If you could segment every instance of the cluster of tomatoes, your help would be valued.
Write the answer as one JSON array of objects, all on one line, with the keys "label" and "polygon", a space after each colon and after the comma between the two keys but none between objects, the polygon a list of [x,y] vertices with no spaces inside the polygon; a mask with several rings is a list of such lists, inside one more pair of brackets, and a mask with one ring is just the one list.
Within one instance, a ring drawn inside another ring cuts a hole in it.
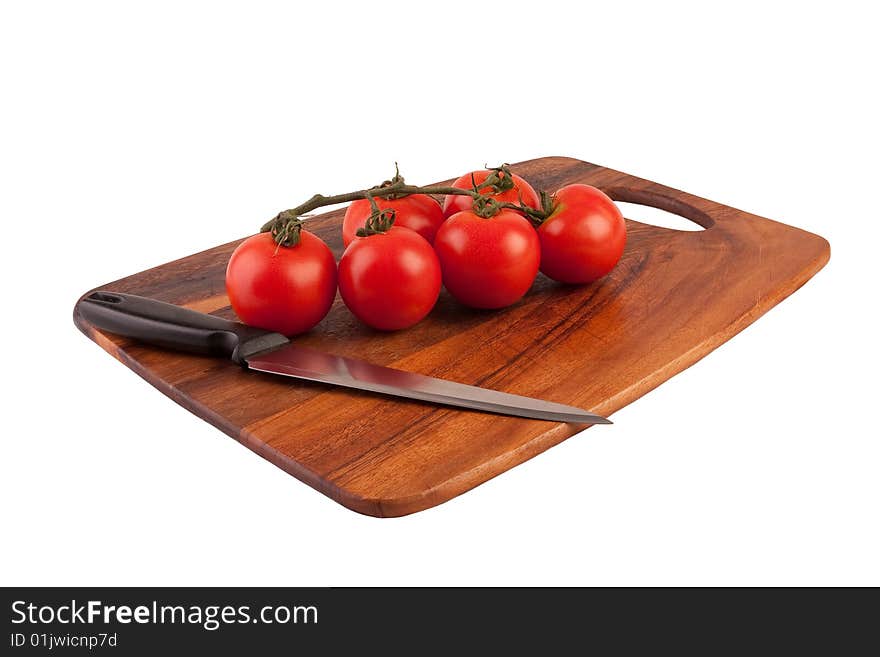
[{"label": "cluster of tomatoes", "polygon": [[348,309],[365,324],[380,330],[400,330],[416,324],[433,309],[443,285],[457,301],[474,308],[497,309],[516,303],[530,288],[539,270],[554,280],[570,284],[590,283],[606,275],[620,259],[626,240],[625,220],[612,200],[597,188],[581,184],[566,185],[550,197],[537,193],[527,181],[510,171],[505,185],[481,187],[493,172],[486,170],[465,174],[453,184],[458,189],[479,189],[480,197],[448,194],[442,205],[427,194],[356,200],[347,208],[342,229],[345,250],[338,264],[323,240],[297,225],[298,238],[293,246],[280,246],[272,232],[261,233],[244,241],[231,255],[226,274],[227,294],[237,315],[248,324],[290,335],[306,332],[322,320],[331,307],[337,288]]}]

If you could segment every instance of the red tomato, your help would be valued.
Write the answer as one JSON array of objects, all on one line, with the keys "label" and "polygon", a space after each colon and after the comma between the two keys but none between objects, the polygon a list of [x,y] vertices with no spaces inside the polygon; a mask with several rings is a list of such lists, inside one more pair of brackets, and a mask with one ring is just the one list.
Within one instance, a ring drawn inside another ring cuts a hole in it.
[{"label": "red tomato", "polygon": [[246,324],[288,335],[295,335],[309,330],[326,316],[334,300],[336,289],[336,269],[334,257],[322,239],[302,229],[299,243],[292,247],[278,246],[268,232],[249,237],[237,247],[230,258],[226,273],[226,290],[235,313]]},{"label": "red tomato", "polygon": [[550,278],[565,283],[589,283],[602,277],[611,271],[622,255],[626,241],[626,225],[621,212],[610,198],[597,188],[582,184],[573,184],[562,188],[553,196],[553,213],[539,226],[538,233],[541,245],[541,271]]},{"label": "red tomato", "polygon": [[[484,188],[479,191],[483,194],[501,202],[519,203],[521,197],[523,204],[540,210],[541,204],[539,195],[528,182],[516,174],[512,174],[514,185],[511,189],[498,193],[492,193],[491,188]],[[471,210],[473,201],[470,196],[462,195],[447,195],[444,200],[443,213],[447,218],[458,212]],[[473,180],[479,185],[494,171],[482,170],[466,174],[457,179],[452,186],[463,189],[473,190]]]},{"label": "red tomato", "polygon": [[428,242],[414,231],[395,225],[385,232],[356,238],[345,251],[339,263],[339,287],[342,298],[353,314],[366,324],[374,328],[387,331],[408,328],[424,318],[435,305],[441,286],[441,273],[437,257]]},{"label": "red tomato", "polygon": [[499,308],[511,305],[520,299],[530,287],[537,274],[540,260],[540,245],[534,228],[523,216],[513,210],[503,209],[492,218],[483,218],[471,211],[460,212],[447,219],[438,232],[434,244],[441,266],[444,284],[449,292],[463,304],[478,308]]},{"label": "red tomato", "polygon": [[[375,198],[376,203],[380,209],[390,208],[395,210],[395,225],[411,229],[419,234],[429,242],[433,243],[436,231],[445,219],[441,206],[434,198],[424,194],[415,194],[395,199]],[[365,199],[361,199],[354,202],[347,208],[343,223],[343,242],[346,247],[355,239],[357,230],[364,227],[366,220],[371,214],[371,207],[369,201]]]}]

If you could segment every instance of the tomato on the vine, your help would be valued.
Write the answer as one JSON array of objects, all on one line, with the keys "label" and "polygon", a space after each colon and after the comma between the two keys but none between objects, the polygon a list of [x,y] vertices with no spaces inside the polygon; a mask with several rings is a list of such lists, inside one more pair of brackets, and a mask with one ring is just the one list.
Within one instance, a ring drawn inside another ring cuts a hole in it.
[{"label": "tomato on the vine", "polygon": [[471,307],[491,309],[508,306],[519,300],[530,287],[538,272],[540,257],[540,245],[534,228],[523,216],[514,210],[502,209],[494,216],[485,218],[470,210],[457,213],[445,221],[436,235],[434,246],[441,266],[445,288],[460,302]]},{"label": "tomato on the vine", "polygon": [[[500,202],[521,203],[540,210],[541,204],[539,195],[529,183],[517,174],[511,174],[512,185],[509,189],[497,191],[487,187],[479,190],[481,194],[492,198]],[[470,196],[462,195],[447,195],[444,200],[443,213],[448,218],[458,212],[470,210],[474,201]],[[456,180],[452,186],[463,189],[472,190],[475,182],[478,186],[487,180],[489,176],[496,172],[502,178],[506,175],[502,172],[498,172],[490,170],[481,170],[463,175]]]},{"label": "tomato on the vine", "polygon": [[423,237],[409,228],[393,225],[379,232],[355,238],[345,251],[339,263],[339,290],[344,302],[356,317],[373,328],[389,331],[407,328],[422,320],[435,305],[441,288],[441,272],[437,257],[430,245]]},{"label": "tomato on the vine", "polygon": [[288,335],[294,335],[308,331],[326,316],[335,297],[337,274],[335,260],[329,248],[320,238],[305,230],[300,230],[297,244],[290,246],[277,245],[270,232],[260,233],[247,239],[236,248],[229,260],[226,273],[226,291],[233,309],[240,319],[247,324]]},{"label": "tomato on the vine", "polygon": [[541,271],[550,278],[565,283],[590,283],[608,274],[620,259],[626,243],[626,227],[624,218],[612,199],[595,187],[583,184],[572,184],[562,188],[554,194],[552,201],[552,212],[539,226],[538,235],[541,245]]},{"label": "tomato on the vine", "polygon": [[[429,243],[433,243],[436,232],[445,219],[441,206],[434,198],[425,194],[413,194],[403,197],[390,199],[386,198],[375,198],[376,205],[381,209],[394,209],[396,218],[394,225],[411,229],[426,239]],[[342,230],[343,242],[346,247],[355,239],[357,230],[363,228],[371,213],[371,205],[367,199],[359,199],[350,204],[345,213]]]}]

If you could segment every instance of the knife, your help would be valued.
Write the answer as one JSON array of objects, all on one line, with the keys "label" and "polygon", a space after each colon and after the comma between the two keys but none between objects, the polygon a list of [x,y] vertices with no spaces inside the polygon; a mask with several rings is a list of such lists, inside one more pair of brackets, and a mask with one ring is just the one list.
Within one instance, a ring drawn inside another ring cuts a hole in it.
[{"label": "knife", "polygon": [[251,370],[440,404],[505,415],[561,422],[587,424],[612,424],[605,418],[575,407],[473,386],[372,364],[361,360],[330,354],[296,345],[283,335],[141,296],[105,291],[96,291],[81,299],[75,309],[80,316],[99,329],[162,347],[231,358],[233,362]]}]

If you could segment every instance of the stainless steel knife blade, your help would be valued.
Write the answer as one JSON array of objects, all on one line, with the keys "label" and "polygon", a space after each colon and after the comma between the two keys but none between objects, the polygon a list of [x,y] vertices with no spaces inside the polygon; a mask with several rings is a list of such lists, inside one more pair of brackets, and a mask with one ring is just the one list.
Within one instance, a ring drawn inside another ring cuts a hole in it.
[{"label": "stainless steel knife blade", "polygon": [[612,424],[608,419],[579,408],[454,382],[372,364],[362,360],[329,354],[293,344],[283,335],[141,296],[101,290],[82,297],[75,310],[82,318],[101,329],[162,347],[228,357],[234,362],[258,371],[440,404],[521,417],[580,424]]},{"label": "stainless steel knife blade", "polygon": [[245,359],[250,369],[275,374],[446,405],[529,418],[581,424],[611,424],[611,420],[575,407],[497,391],[377,365],[361,360],[321,352],[293,344],[272,351],[261,353]]}]

